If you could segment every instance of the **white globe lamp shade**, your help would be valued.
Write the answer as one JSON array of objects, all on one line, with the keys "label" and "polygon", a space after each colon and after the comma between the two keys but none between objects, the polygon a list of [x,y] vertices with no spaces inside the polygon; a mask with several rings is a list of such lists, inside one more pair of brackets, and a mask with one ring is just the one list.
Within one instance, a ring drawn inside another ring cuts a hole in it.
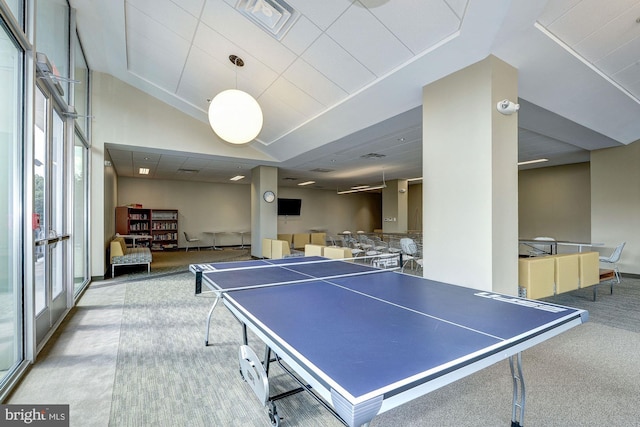
[{"label": "white globe lamp shade", "polygon": [[250,95],[245,92],[235,89],[231,89],[218,93],[210,103],[208,111],[208,116],[210,124],[215,133],[222,139],[233,144],[244,144],[253,140],[260,133],[263,123],[263,118],[262,111],[257,101]]}]

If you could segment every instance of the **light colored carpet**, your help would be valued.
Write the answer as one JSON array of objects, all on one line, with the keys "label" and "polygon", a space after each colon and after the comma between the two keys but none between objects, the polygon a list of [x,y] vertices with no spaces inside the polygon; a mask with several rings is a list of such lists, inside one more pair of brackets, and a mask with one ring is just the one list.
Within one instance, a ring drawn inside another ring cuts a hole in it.
[{"label": "light colored carpet", "polygon": [[[269,426],[267,413],[239,376],[237,354],[241,339],[240,325],[222,305],[216,309],[209,347],[204,347],[204,322],[211,300],[193,296],[193,278],[189,273],[130,284],[126,292],[110,422],[111,426],[186,425]],[[523,353],[527,398],[525,424],[531,426],[582,426],[633,425],[637,420],[637,397],[640,393],[640,373],[638,369],[640,338],[638,332],[607,325],[596,314],[591,321]],[[509,425],[511,417],[511,379],[507,360],[379,416],[372,422],[372,426],[492,426]],[[336,426],[341,425],[307,395],[300,394],[277,403],[285,426]],[[293,386],[292,382],[276,368],[272,371],[276,384]],[[263,349],[258,339],[252,338],[250,343],[258,355]],[[613,298],[623,299],[627,294],[619,288]],[[602,295],[603,300],[612,296]]]},{"label": "light colored carpet", "polygon": [[[204,346],[205,319],[211,303],[211,298],[194,295],[194,277],[186,271],[188,263],[152,269],[151,278],[142,272],[92,284],[69,317],[39,356],[29,373],[6,403],[70,404],[71,426],[87,427],[156,426],[268,426],[267,409],[262,407],[239,375],[237,353],[241,338],[241,326],[222,304],[216,310],[208,348]],[[524,421],[527,426],[560,426],[564,427],[638,425],[637,398],[640,392],[640,279],[627,279],[610,294],[603,288],[596,303],[587,289],[555,297],[591,311],[591,321],[522,353],[527,391],[527,403]],[[454,426],[508,426],[511,418],[511,379],[507,361],[502,361],[490,367],[376,417],[371,427]],[[304,393],[278,402],[284,426],[337,426],[342,425]],[[205,262],[249,255],[229,250],[206,254],[189,251],[190,262]],[[275,365],[271,371],[273,388],[280,391],[292,384]],[[260,356],[263,349],[259,341],[250,334],[250,344]]]}]

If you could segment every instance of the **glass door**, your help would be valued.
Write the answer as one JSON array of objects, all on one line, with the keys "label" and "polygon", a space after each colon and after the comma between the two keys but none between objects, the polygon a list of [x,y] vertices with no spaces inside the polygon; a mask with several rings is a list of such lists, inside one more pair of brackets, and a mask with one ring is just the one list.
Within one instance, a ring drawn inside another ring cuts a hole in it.
[{"label": "glass door", "polygon": [[69,236],[66,232],[65,216],[64,171],[65,156],[64,143],[65,139],[63,118],[50,106],[50,97],[39,87],[36,91],[36,107],[34,137],[33,182],[34,205],[32,223],[34,246],[34,282],[36,317],[36,345],[40,344],[51,328],[63,315],[67,306],[66,272],[67,242]]}]

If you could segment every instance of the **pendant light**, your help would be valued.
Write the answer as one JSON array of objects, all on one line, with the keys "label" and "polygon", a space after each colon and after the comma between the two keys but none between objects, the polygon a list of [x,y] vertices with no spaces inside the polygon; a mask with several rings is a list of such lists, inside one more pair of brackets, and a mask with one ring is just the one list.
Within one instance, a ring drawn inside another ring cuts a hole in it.
[{"label": "pendant light", "polygon": [[[216,95],[210,103],[208,111],[208,116],[210,124],[214,132],[223,140],[233,144],[245,144],[255,139],[262,127],[263,121],[263,117],[261,108],[257,101],[249,94],[237,89],[237,68],[236,69],[236,88],[223,91]],[[244,67],[244,61],[235,55],[230,55],[229,60],[237,67]]]}]

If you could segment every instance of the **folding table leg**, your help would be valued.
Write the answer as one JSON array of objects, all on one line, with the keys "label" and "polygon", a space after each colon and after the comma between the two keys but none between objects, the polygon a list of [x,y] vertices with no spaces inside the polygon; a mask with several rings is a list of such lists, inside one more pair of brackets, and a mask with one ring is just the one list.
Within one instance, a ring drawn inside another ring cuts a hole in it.
[{"label": "folding table leg", "polygon": [[[520,352],[509,358],[510,369],[513,380],[513,392],[512,415],[511,427],[523,427],[523,422],[526,396],[525,387],[522,369],[522,357]],[[517,371],[513,364],[517,363]]]},{"label": "folding table leg", "polygon": [[206,325],[205,340],[205,346],[208,346],[209,334],[211,319],[214,310],[220,298],[220,295],[217,295],[208,314],[207,319]]}]

